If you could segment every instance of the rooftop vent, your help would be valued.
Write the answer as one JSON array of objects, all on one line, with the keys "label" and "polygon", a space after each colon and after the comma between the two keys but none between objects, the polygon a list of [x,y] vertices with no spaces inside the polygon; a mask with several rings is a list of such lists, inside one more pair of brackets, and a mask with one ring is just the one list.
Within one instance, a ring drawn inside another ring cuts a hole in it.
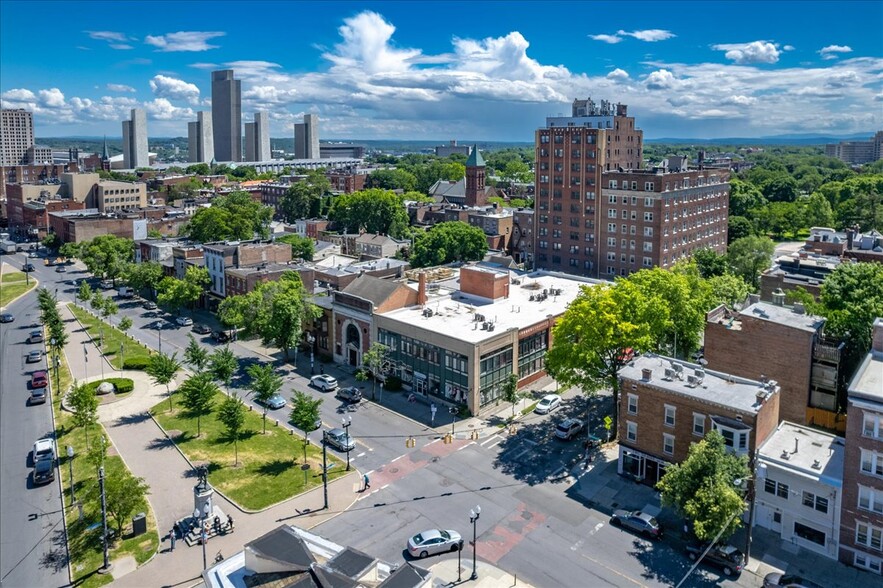
[{"label": "rooftop vent", "polygon": [[786,451],[788,450],[783,450],[782,455],[781,453],[781,458],[785,460],[789,460],[790,458],[790,454]]},{"label": "rooftop vent", "polygon": [[814,469],[820,469],[821,467],[820,461],[818,460],[814,460],[812,467]]},{"label": "rooftop vent", "polygon": [[665,368],[664,372],[664,376],[663,379],[669,381],[674,379],[675,373],[673,369],[669,368]]}]

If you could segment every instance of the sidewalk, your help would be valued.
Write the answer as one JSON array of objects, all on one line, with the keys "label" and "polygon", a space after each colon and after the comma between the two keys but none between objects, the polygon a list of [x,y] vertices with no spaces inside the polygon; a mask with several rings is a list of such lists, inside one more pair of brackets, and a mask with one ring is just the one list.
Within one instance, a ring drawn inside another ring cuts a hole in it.
[{"label": "sidewalk", "polygon": [[[617,474],[618,447],[615,442],[604,447],[587,470],[583,470],[582,462],[571,470],[572,486],[565,492],[568,496],[600,512],[611,514],[615,509],[641,510],[656,517],[667,532],[663,540],[679,552],[685,541],[682,531],[683,521],[672,509],[662,508],[659,493],[649,487]],[[771,531],[755,526],[752,531],[752,546],[750,560],[738,581],[740,585],[754,588],[762,586],[764,576],[771,572],[784,572],[797,574],[810,579],[828,588],[850,588],[873,585],[875,577],[869,573],[841,564],[837,561],[783,541]],[[744,527],[730,539],[729,543],[743,550],[746,542]]]},{"label": "sidewalk", "polygon": [[[190,514],[193,509],[193,487],[197,480],[193,468],[146,413],[147,409],[166,397],[164,387],[154,386],[147,375],[139,371],[124,371],[123,376],[135,380],[135,390],[127,397],[99,407],[99,418],[110,437],[113,447],[126,463],[134,475],[144,478],[150,487],[149,501],[156,517],[161,539],[160,552],[144,566],[133,571],[130,562],[118,562],[114,585],[138,587],[157,585],[157,578],[162,577],[164,585],[189,584],[197,581],[202,571],[202,549],[198,546],[188,548],[183,541],[178,541],[174,552],[169,551],[168,533],[175,521]],[[323,510],[323,489],[319,487],[262,512],[254,514],[244,513],[216,492],[213,502],[225,512],[234,515],[235,531],[231,534],[211,539],[206,546],[210,562],[219,549],[225,556],[240,551],[244,543],[285,522],[309,529],[346,510],[357,497],[358,476],[354,473],[329,483],[329,510]],[[83,361],[82,344],[92,345],[66,306],[61,313],[69,327],[70,339],[65,350],[73,377],[80,381],[90,381],[100,378],[97,361],[105,361],[98,353],[90,353],[88,364]],[[105,376],[116,376],[120,373],[105,362]]]}]

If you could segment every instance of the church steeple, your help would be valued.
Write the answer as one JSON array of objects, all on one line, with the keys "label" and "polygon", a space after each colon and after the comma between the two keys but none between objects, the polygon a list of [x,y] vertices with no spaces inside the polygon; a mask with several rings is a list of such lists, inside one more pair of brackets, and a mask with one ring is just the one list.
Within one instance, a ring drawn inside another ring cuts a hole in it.
[{"label": "church steeple", "polygon": [[479,152],[477,145],[474,145],[466,162],[465,193],[465,204],[468,206],[483,206],[487,204],[485,181],[485,170],[486,164]]},{"label": "church steeple", "polygon": [[106,135],[104,137],[103,146],[102,161],[107,161],[109,160],[109,156],[107,144]]}]

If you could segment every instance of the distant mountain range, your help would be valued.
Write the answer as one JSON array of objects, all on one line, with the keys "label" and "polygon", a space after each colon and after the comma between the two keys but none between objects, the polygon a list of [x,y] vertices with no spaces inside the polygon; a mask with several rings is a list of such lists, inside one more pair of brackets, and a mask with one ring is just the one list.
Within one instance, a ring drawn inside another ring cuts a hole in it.
[{"label": "distant mountain range", "polygon": [[742,138],[738,137],[707,139],[685,138],[664,138],[646,139],[644,143],[669,144],[696,144],[719,145],[820,145],[845,141],[860,141],[870,139],[874,134],[873,132],[844,135],[821,135],[809,133],[801,134],[789,134],[749,138]]}]

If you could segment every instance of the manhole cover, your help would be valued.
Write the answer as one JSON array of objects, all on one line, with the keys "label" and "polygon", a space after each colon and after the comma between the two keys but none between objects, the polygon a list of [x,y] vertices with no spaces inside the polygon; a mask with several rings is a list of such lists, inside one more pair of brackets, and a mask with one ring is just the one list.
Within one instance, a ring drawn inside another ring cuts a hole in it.
[{"label": "manhole cover", "polygon": [[389,469],[389,472],[395,474],[393,473],[397,473],[399,470],[398,468],[394,467],[393,467]]}]

